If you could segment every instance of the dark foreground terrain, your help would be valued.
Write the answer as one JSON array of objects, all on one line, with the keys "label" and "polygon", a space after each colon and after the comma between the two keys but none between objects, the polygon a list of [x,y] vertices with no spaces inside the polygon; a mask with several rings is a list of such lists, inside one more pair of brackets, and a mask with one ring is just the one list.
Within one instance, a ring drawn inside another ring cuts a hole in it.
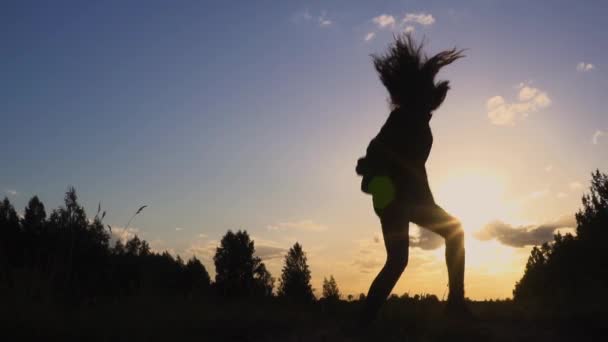
[{"label": "dark foreground terrain", "polygon": [[353,324],[360,305],[359,301],[330,303],[319,302],[304,306],[293,305],[273,299],[264,299],[257,301],[221,301],[202,298],[185,298],[139,297],[113,303],[91,304],[69,309],[59,309],[50,305],[33,304],[5,298],[1,309],[2,341],[35,340],[94,341],[460,341],[605,341],[607,317],[600,315],[579,315],[576,319],[566,314],[543,314],[537,310],[523,308],[509,301],[469,303],[476,317],[473,321],[446,320],[442,314],[443,302],[418,302],[400,299],[391,299],[381,312],[381,316],[371,329],[363,332]]}]

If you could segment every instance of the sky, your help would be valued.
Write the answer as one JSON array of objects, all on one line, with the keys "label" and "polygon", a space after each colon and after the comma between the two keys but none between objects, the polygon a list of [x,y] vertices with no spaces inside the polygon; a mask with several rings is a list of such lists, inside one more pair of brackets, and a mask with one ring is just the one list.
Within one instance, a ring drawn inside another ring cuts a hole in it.
[{"label": "sky", "polygon": [[[606,2],[473,0],[469,1],[148,1],[3,1],[0,7],[0,190],[21,212],[31,196],[38,195],[49,210],[60,205],[67,186],[74,185],[89,215],[93,216],[99,203],[107,211],[106,222],[120,231],[140,205],[149,205],[132,223],[125,235],[137,234],[150,242],[155,250],[168,250],[185,258],[196,255],[214,276],[213,253],[225,231],[246,229],[255,241],[257,252],[278,279],[286,250],[297,241],[304,246],[318,295],[323,278],[333,274],[344,294],[364,293],[385,259],[380,227],[369,197],[359,191],[360,178],[354,172],[356,162],[388,116],[387,95],[372,67],[370,54],[384,52],[395,33],[410,32],[418,39],[426,38],[428,55],[453,47],[466,48],[467,57],[442,70],[439,77],[450,80],[452,88],[431,122],[435,141],[427,167],[436,202],[463,221],[466,233],[467,262],[466,281],[467,295],[473,299],[510,298],[515,282],[521,278],[531,246],[549,240],[555,231],[571,231],[582,194],[587,190],[592,170],[608,171],[608,117],[604,106],[608,52]],[[412,225],[409,265],[393,292],[447,294],[447,276],[440,239]]]}]

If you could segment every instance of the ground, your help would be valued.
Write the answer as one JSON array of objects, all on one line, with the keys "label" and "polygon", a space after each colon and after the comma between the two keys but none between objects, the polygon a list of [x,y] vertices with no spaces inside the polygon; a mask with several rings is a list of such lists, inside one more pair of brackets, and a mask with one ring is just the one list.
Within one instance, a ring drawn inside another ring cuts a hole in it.
[{"label": "ground", "polygon": [[569,341],[585,335],[585,340],[592,340],[591,335],[605,332],[601,326],[605,319],[601,317],[571,319],[562,315],[533,313],[510,301],[469,303],[475,317],[473,320],[447,320],[443,314],[443,303],[395,299],[389,301],[382,310],[379,318],[370,329],[362,330],[354,324],[361,302],[317,303],[310,305],[296,305],[275,300],[221,301],[212,299],[151,296],[125,299],[119,301],[82,305],[77,307],[58,309],[55,305],[12,301],[0,311],[3,335],[13,337],[5,340],[34,340],[115,341],[329,341]]}]

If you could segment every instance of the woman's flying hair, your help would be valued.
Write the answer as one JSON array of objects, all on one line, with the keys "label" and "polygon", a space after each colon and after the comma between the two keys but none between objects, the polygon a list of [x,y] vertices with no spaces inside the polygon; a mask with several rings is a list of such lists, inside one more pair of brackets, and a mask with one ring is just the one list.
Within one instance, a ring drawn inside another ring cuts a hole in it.
[{"label": "woman's flying hair", "polygon": [[440,81],[435,84],[435,77],[441,68],[464,56],[463,51],[455,48],[440,52],[429,59],[423,51],[423,42],[416,43],[411,34],[407,33],[395,36],[393,41],[385,55],[372,55],[373,64],[379,75],[381,81],[388,90],[390,97],[390,104],[393,109],[402,108],[413,108],[432,111],[438,108],[444,100],[449,87],[449,81]]}]

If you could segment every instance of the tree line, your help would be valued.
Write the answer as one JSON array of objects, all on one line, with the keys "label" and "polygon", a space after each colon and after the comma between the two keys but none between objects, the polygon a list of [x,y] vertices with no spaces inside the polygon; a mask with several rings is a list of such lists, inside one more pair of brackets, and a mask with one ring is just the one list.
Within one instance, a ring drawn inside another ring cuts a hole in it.
[{"label": "tree line", "polygon": [[545,310],[575,314],[588,314],[608,311],[608,298],[606,294],[608,287],[608,256],[605,251],[608,240],[608,175],[597,170],[592,175],[589,191],[582,198],[582,207],[576,214],[576,234],[556,234],[553,240],[533,248],[527,262],[524,275],[514,288],[513,295],[516,302]]},{"label": "tree line", "polygon": [[[46,208],[37,196],[32,197],[20,217],[8,198],[0,202],[0,292],[32,299],[79,303],[131,295],[147,295],[177,294],[186,296],[249,297],[267,297],[276,296],[290,301],[311,302],[317,300],[311,282],[311,273],[303,247],[297,242],[286,253],[278,286],[275,291],[275,280],[261,259],[255,255],[255,244],[246,231],[229,231],[223,236],[213,259],[216,273],[215,282],[211,280],[206,268],[195,256],[185,261],[166,252],[153,252],[148,243],[136,235],[125,241],[119,239],[112,244],[110,227],[103,223],[105,215],[100,206],[92,219],[87,218],[84,208],[78,203],[75,188],[69,188],[64,197],[64,204],[47,215]],[[516,303],[541,307],[545,310],[574,312],[605,312],[608,307],[608,299],[605,295],[608,284],[608,258],[605,247],[608,240],[608,175],[596,170],[592,175],[589,191],[582,198],[582,207],[576,214],[576,234],[556,234],[553,240],[533,248],[522,277],[515,285],[513,296]],[[331,276],[323,281],[321,299],[326,300],[339,300],[341,296],[335,277]],[[415,299],[437,301],[436,296]]]},{"label": "tree line", "polygon": [[[212,282],[206,268],[195,256],[185,262],[179,255],[175,257],[167,252],[154,252],[146,241],[135,235],[123,242],[120,238],[113,242],[112,227],[103,223],[105,215],[99,206],[93,219],[87,218],[84,208],[80,205],[74,188],[69,188],[64,197],[64,204],[47,215],[46,208],[37,196],[32,197],[20,217],[6,196],[0,203],[0,290],[33,299],[77,303],[135,295],[149,295],[177,294],[186,296],[251,297],[268,297],[275,296],[297,302],[312,302],[316,300],[306,255],[299,243],[295,243],[286,253],[278,287],[275,292],[275,280],[267,269],[261,258],[255,255],[255,246],[247,231],[228,231],[222,238],[213,259],[216,272],[215,281]],[[334,277],[324,278],[322,298],[326,300],[339,300],[341,295]]]}]

